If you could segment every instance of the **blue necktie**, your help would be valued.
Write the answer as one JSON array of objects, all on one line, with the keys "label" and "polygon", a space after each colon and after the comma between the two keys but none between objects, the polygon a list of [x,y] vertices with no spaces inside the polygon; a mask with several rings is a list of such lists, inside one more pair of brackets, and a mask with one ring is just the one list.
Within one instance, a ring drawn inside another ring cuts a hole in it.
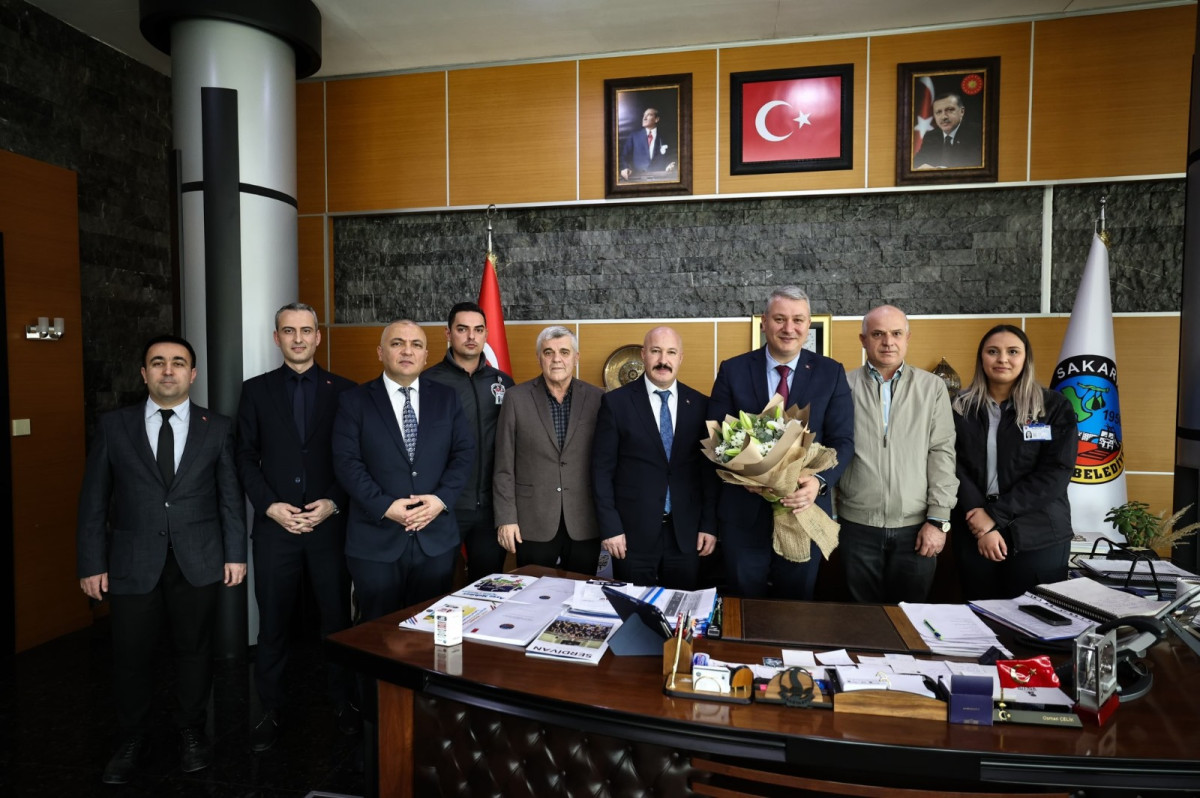
[{"label": "blue necktie", "polygon": [[415,412],[412,406],[410,393],[412,387],[402,387],[398,389],[404,394],[405,402],[402,412],[402,430],[406,448],[410,462],[414,460],[417,441],[418,424]]},{"label": "blue necktie", "polygon": [[[661,441],[668,461],[670,460],[673,438],[673,430],[669,404],[670,390],[659,390],[654,392],[660,397],[661,402],[659,416],[659,428]],[[664,510],[664,514],[669,514],[671,510],[671,503],[670,490],[668,485]]]}]

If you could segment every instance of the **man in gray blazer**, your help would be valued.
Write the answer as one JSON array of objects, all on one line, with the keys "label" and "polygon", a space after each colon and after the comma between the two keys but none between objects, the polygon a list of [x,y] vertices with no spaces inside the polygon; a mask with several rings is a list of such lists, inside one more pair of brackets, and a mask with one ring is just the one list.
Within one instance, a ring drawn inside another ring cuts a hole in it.
[{"label": "man in gray blazer", "polygon": [[599,558],[600,540],[593,499],[591,469],[593,436],[603,391],[574,377],[579,357],[577,336],[563,326],[550,326],[537,337],[537,352],[543,375],[509,389],[500,414],[496,436],[493,493],[498,542],[509,552],[515,552],[518,565],[536,564],[594,575]]},{"label": "man in gray blazer", "polygon": [[158,669],[153,657],[164,623],[168,626],[176,667],[178,708],[174,719],[181,735],[181,769],[190,773],[208,767],[211,751],[203,730],[212,680],[211,638],[219,589],[241,583],[246,573],[245,508],[236,473],[231,420],[190,402],[189,392],[196,375],[194,350],[185,339],[164,334],[145,345],[141,373],[148,390],[148,401],[102,415],[90,449],[79,499],[77,534],[77,571],[83,592],[95,600],[110,599],[114,694],[122,740],[102,775],[104,783],[119,784],[129,780],[146,748],[148,719]]}]

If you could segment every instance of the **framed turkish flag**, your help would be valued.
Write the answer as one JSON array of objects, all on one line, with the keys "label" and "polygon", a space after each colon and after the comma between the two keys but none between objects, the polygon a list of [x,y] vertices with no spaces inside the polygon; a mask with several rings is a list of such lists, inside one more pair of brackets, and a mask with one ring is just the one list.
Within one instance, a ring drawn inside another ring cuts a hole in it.
[{"label": "framed turkish flag", "polygon": [[732,175],[852,169],[853,83],[853,63],[827,66],[735,73],[731,74],[730,154]]}]

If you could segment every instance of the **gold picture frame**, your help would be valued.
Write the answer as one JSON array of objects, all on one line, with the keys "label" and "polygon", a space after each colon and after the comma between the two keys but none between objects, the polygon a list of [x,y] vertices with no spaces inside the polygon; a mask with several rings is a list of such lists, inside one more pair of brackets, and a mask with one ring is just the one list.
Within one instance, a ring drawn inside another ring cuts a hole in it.
[{"label": "gold picture frame", "polygon": [[[831,346],[832,316],[828,314],[813,314],[811,318],[809,337],[803,348],[830,358]],[[763,345],[761,333],[762,314],[754,314],[752,318],[752,349],[757,349]]]}]

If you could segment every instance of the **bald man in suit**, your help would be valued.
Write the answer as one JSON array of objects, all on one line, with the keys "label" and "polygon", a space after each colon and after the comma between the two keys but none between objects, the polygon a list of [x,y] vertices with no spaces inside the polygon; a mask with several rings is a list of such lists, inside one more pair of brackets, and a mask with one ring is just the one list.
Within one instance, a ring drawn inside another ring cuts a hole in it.
[{"label": "bald man in suit", "polygon": [[701,556],[710,555],[715,546],[715,516],[716,474],[698,445],[707,434],[707,397],[676,379],[683,354],[682,338],[670,327],[656,327],[646,334],[641,354],[645,369],[644,376],[603,396],[593,446],[594,491],[603,547],[612,555],[615,578],[641,585],[657,585],[688,590],[695,589]]}]

